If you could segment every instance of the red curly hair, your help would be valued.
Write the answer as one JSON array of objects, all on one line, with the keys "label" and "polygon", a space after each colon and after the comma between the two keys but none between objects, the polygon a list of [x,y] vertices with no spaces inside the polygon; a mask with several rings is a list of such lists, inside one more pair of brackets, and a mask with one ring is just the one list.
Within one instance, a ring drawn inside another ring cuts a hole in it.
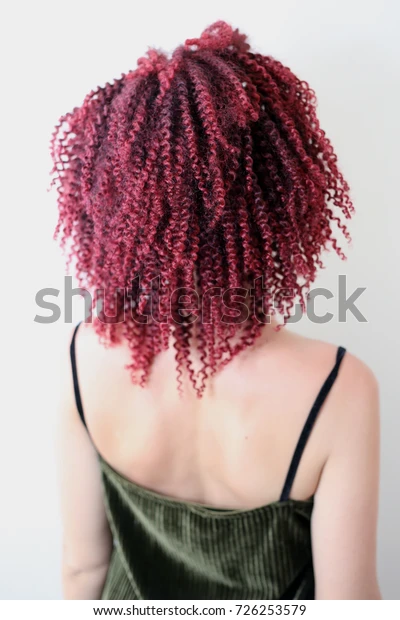
[{"label": "red curly hair", "polygon": [[[93,293],[93,307],[102,304],[93,325],[103,342],[114,343],[121,332],[131,348],[131,380],[145,386],[155,356],[174,342],[179,388],[182,384],[182,373],[185,367],[200,398],[208,378],[261,335],[264,314],[276,311],[286,320],[296,300],[302,300],[315,278],[322,251],[330,245],[344,258],[332,231],[333,222],[349,240],[350,236],[342,218],[350,218],[353,209],[347,184],[337,166],[337,158],[316,117],[316,96],[309,86],[274,58],[251,52],[245,36],[220,20],[205,30],[199,39],[189,39],[174,51],[171,58],[152,48],[138,61],[136,69],[88,94],[81,105],[59,119],[49,147],[54,163],[52,185],[57,184],[59,215],[55,236],[60,238],[69,260],[74,259],[79,284]],[[209,320],[190,320],[175,289],[196,293],[201,302],[210,290],[228,291],[228,295],[210,304]],[[255,301],[253,311],[238,321],[227,309],[237,293],[252,287]],[[191,346],[198,347],[202,368],[195,374],[191,361]]]}]

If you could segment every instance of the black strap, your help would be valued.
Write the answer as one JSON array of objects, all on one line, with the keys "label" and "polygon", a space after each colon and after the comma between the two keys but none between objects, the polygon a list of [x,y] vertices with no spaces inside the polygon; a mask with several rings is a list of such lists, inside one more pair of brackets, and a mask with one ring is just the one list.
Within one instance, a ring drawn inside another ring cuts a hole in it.
[{"label": "black strap", "polygon": [[74,331],[70,346],[70,355],[72,372],[75,398],[76,404],[79,415],[85,427],[86,425],[80,392],[78,378],[76,361],[75,344],[76,335],[81,322],[79,322],[76,327]]},{"label": "black strap", "polygon": [[293,483],[302,455],[308,439],[310,435],[317,416],[337,377],[342,360],[346,351],[344,347],[338,347],[336,362],[333,368],[324,383],[316,399],[304,425],[292,458],[280,498],[280,502],[288,499],[290,494]]}]

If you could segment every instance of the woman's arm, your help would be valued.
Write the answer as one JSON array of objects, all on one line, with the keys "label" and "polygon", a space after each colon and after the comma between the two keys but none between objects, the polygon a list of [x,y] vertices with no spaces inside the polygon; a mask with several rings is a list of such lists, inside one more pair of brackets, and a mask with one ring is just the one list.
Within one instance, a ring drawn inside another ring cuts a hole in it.
[{"label": "woman's arm", "polygon": [[60,419],[59,430],[59,449],[63,535],[63,553],[62,568],[63,590],[65,599],[100,599],[112,550],[112,538],[105,511],[102,491],[100,469],[96,452],[87,431],[80,418],[75,405],[69,355],[62,366]]},{"label": "woman's arm", "polygon": [[342,405],[337,412],[337,428],[331,452],[325,465],[315,497],[315,503],[312,521],[313,552],[317,599],[356,599],[360,600],[381,599],[376,572],[376,552],[379,478],[379,396],[377,382],[370,369],[355,357],[347,354],[341,369],[343,390],[340,399]]}]

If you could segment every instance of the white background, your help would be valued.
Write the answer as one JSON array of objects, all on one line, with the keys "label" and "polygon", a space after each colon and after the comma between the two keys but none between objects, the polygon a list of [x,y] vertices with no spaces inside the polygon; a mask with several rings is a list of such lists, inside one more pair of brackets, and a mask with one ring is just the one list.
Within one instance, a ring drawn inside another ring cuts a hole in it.
[{"label": "white background", "polygon": [[[1,216],[2,290],[0,424],[1,493],[0,498],[0,599],[60,599],[60,532],[54,442],[57,394],[57,358],[71,328],[61,320],[53,325],[36,324],[35,292],[46,287],[63,288],[63,261],[51,237],[56,220],[55,193],[47,194],[51,164],[48,148],[51,132],[59,117],[81,103],[86,93],[136,66],[136,61],[151,44],[169,51],[217,19],[224,19],[247,33],[254,48],[277,57],[310,83],[318,95],[320,121],[335,145],[344,172],[351,185],[357,213],[352,229],[354,242],[346,264],[331,256],[316,284],[336,291],[339,273],[348,275],[348,288],[368,287],[357,304],[369,322],[359,323],[349,315],[347,323],[338,323],[334,300],[318,303],[317,310],[335,312],[335,320],[321,326],[303,320],[294,328],[312,336],[341,344],[367,362],[377,374],[381,386],[382,422],[382,454],[379,535],[379,574],[383,598],[400,599],[400,484],[400,410],[399,362],[400,336],[396,321],[399,304],[399,262],[398,233],[400,226],[398,188],[400,129],[399,119],[400,5],[394,0],[304,0],[228,2],[102,2],[98,1],[9,2],[1,18]],[[75,315],[81,302],[76,300]]]}]

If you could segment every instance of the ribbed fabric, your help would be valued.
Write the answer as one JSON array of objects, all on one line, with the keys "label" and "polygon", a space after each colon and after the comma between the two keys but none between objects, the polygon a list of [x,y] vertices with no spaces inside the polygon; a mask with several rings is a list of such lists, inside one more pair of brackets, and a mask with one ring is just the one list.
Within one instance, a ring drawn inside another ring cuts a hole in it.
[{"label": "ribbed fabric", "polygon": [[99,456],[103,480],[106,508],[115,543],[112,557],[102,596],[102,600],[139,600],[176,599],[199,600],[230,599],[243,600],[314,599],[314,583],[311,544],[310,521],[314,499],[303,501],[291,500],[279,501],[251,510],[219,510],[193,503],[168,498],[132,483],[114,470]]}]

